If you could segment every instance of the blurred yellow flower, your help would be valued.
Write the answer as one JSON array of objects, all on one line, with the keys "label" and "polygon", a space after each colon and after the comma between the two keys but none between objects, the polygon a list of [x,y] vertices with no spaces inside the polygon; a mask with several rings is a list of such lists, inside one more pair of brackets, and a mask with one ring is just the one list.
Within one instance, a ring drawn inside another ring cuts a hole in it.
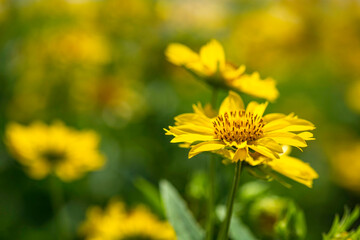
[{"label": "blurred yellow flower", "polygon": [[351,109],[357,113],[360,113],[360,97],[359,99],[360,93],[360,80],[358,80],[353,82],[349,85],[349,86],[346,93],[346,100],[347,104]]},{"label": "blurred yellow flower", "polygon": [[[360,67],[359,59],[360,57],[360,34],[358,30],[359,6],[360,8],[359,2],[355,1],[336,1],[329,1],[328,10],[324,13],[322,17],[327,19],[327,21],[322,22],[321,28],[319,28],[321,40],[320,44],[324,53],[324,56],[331,65],[331,69],[341,73],[346,72],[358,76]],[[335,33],[342,32],[341,36]],[[348,79],[347,77],[342,80]]]},{"label": "blurred yellow flower", "polygon": [[[238,51],[235,57],[246,60],[246,64],[253,69],[261,69],[265,71],[274,72],[275,69],[281,69],[281,73],[287,70],[293,71],[295,65],[304,60],[304,56],[308,53],[307,49],[311,42],[310,36],[306,31],[306,14],[301,13],[301,6],[294,1],[270,1],[266,6],[247,11],[234,19],[232,23],[233,25],[227,45],[231,48],[241,46],[241,51]],[[315,6],[307,4],[307,9]]]},{"label": "blurred yellow flower", "polygon": [[[129,121],[135,117],[139,117],[145,113],[146,106],[144,96],[137,90],[142,87],[136,80],[134,81],[128,80],[128,77],[108,76],[95,77],[93,78],[79,79],[71,84],[70,92],[71,100],[73,103],[75,108],[80,111],[91,111],[98,110],[102,111],[103,117],[114,117],[114,119],[119,118],[126,121]],[[115,121],[117,125],[119,123]]]},{"label": "blurred yellow flower", "polygon": [[79,231],[81,235],[85,236],[85,239],[90,240],[121,240],[134,239],[165,240],[175,240],[176,238],[175,232],[169,223],[160,220],[147,209],[142,206],[137,207],[131,211],[127,212],[123,203],[118,201],[112,200],[104,211],[99,206],[88,208],[86,221],[80,226]]},{"label": "blurred yellow flower", "polygon": [[156,7],[155,9],[159,17],[164,23],[168,28],[175,28],[179,31],[190,31],[201,31],[218,30],[223,28],[226,23],[227,15],[227,8],[225,2],[214,0],[200,0],[194,1],[190,0],[174,1],[160,0],[156,2]]},{"label": "blurred yellow flower", "polygon": [[56,122],[49,126],[40,122],[36,122],[28,126],[23,126],[16,123],[9,124],[6,129],[6,143],[10,151],[19,162],[24,165],[29,176],[35,179],[42,179],[53,172],[57,176],[64,181],[71,181],[82,177],[86,172],[96,170],[103,166],[105,161],[104,156],[98,151],[99,137],[94,131],[79,131],[66,127],[62,122]]},{"label": "blurred yellow flower", "polygon": [[212,40],[202,47],[199,54],[196,53],[186,46],[178,43],[173,43],[168,46],[165,53],[169,61],[176,65],[185,67],[186,69],[200,77],[206,79],[207,83],[216,87],[235,90],[257,97],[264,98],[273,102],[279,95],[277,88],[276,90],[275,81],[271,78],[267,78],[262,80],[257,72],[250,74],[245,74],[245,66],[235,67],[232,63],[226,62],[224,50],[221,44],[216,40]]},{"label": "blurred yellow flower", "polygon": [[92,29],[86,30],[79,28],[71,28],[67,29],[57,30],[56,33],[45,36],[46,40],[43,46],[47,54],[49,59],[62,64],[93,64],[98,65],[104,64],[108,62],[110,57],[107,43],[103,35],[97,32]]},{"label": "blurred yellow flower", "polygon": [[299,118],[293,114],[286,115],[277,113],[263,115],[268,103],[260,104],[254,101],[249,103],[246,109],[242,100],[239,95],[231,91],[222,103],[218,115],[214,117],[208,117],[200,107],[194,105],[194,113],[187,113],[175,117],[175,126],[170,126],[169,130],[165,129],[167,135],[175,136],[170,142],[177,143],[182,143],[190,147],[189,158],[206,151],[214,152],[222,155],[234,162],[241,161],[245,161],[252,166],[256,166],[261,164],[266,165],[282,174],[310,187],[314,178],[318,178],[316,172],[308,165],[300,160],[288,156],[283,154],[283,145],[294,146],[299,148],[307,146],[306,140],[313,140],[313,134],[307,131],[315,129],[314,125],[310,122]]},{"label": "blurred yellow flower", "polygon": [[360,157],[359,159],[360,153],[360,142],[351,143],[345,144],[341,147],[335,151],[332,149],[330,157],[333,175],[333,179],[339,184],[344,187],[354,192],[360,193]]}]

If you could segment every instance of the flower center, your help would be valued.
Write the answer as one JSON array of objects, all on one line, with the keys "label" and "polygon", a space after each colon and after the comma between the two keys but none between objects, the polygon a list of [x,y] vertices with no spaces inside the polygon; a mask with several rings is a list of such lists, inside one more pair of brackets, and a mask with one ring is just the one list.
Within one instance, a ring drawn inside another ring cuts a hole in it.
[{"label": "flower center", "polygon": [[263,133],[263,129],[264,124],[263,120],[259,115],[255,115],[252,113],[246,113],[244,109],[240,111],[235,111],[227,112],[221,115],[217,116],[213,123],[214,128],[214,132],[217,138],[225,142],[230,143],[235,142],[239,144],[246,141],[250,142],[262,137]]},{"label": "flower center", "polygon": [[152,240],[154,239],[146,236],[142,236],[140,235],[138,236],[129,236],[120,238],[120,240]]},{"label": "flower center", "polygon": [[49,151],[46,151],[41,154],[43,158],[44,158],[49,162],[54,165],[60,162],[66,158],[65,153],[57,151],[51,150],[47,150]]}]

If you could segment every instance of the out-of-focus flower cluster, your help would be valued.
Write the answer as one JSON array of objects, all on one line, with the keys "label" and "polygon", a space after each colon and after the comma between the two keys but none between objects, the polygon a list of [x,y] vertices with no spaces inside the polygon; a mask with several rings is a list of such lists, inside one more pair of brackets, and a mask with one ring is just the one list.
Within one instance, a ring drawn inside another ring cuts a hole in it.
[{"label": "out-of-focus flower cluster", "polygon": [[175,232],[169,223],[160,220],[154,215],[144,206],[139,206],[129,212],[127,212],[124,204],[120,201],[112,200],[104,211],[98,206],[89,208],[87,211],[87,218],[80,228],[80,233],[86,237],[86,239],[97,240],[128,239],[152,239],[175,240],[176,238]]},{"label": "out-of-focus flower cluster", "polygon": [[9,149],[21,164],[25,166],[27,171],[30,176],[36,179],[41,179],[52,173],[56,174],[60,178],[65,181],[70,181],[82,177],[86,172],[96,170],[103,166],[105,161],[103,156],[98,152],[99,137],[95,132],[91,131],[80,132],[65,126],[60,122],[56,122],[50,126],[37,122],[28,127],[13,123],[7,127],[6,138],[6,143]]}]

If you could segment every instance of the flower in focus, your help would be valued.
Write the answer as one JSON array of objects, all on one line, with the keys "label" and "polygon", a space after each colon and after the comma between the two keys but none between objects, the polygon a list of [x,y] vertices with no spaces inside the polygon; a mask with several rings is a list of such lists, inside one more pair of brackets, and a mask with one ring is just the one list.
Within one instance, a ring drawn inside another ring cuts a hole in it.
[{"label": "flower in focus", "polygon": [[[318,175],[316,171],[308,164],[297,158],[289,156],[289,151],[290,147],[285,145],[283,146],[284,152],[283,154],[279,154],[281,158],[268,160],[263,159],[267,164],[270,168],[283,175],[295,181],[305,185],[312,188],[313,179],[317,179]],[[264,157],[259,157],[262,158]]]},{"label": "flower in focus", "polygon": [[275,82],[272,78],[261,79],[259,73],[255,72],[252,74],[245,74],[245,66],[235,67],[232,63],[226,62],[224,50],[221,44],[217,40],[212,40],[201,48],[199,54],[196,53],[186,46],[178,43],[173,43],[168,46],[165,53],[169,61],[176,65],[185,67],[189,71],[198,76],[205,79],[211,85],[222,88],[235,90],[257,97],[264,98],[270,101],[274,101],[278,96],[278,91],[275,86]]},{"label": "flower in focus", "polygon": [[87,172],[96,170],[103,166],[105,161],[104,156],[98,151],[99,137],[94,131],[79,131],[66,127],[62,122],[56,122],[49,126],[37,121],[29,126],[23,126],[16,123],[12,123],[7,126],[6,133],[6,143],[10,151],[19,162],[26,167],[27,172],[29,176],[35,179],[42,179],[53,172],[57,176],[64,181],[71,181],[80,178]]},{"label": "flower in focus", "polygon": [[263,115],[268,103],[260,104],[254,101],[249,103],[246,109],[240,96],[234,92],[230,91],[228,97],[225,98],[220,107],[219,113],[214,117],[209,117],[203,112],[201,108],[194,106],[194,113],[181,114],[175,118],[175,126],[170,126],[168,130],[166,128],[166,134],[174,136],[171,142],[176,143],[181,143],[190,147],[189,158],[191,158],[202,152],[214,152],[225,157],[233,162],[244,161],[251,166],[265,165],[282,174],[310,187],[314,178],[318,178],[316,172],[307,164],[298,159],[287,156],[284,152],[283,147],[284,145],[296,147],[300,149],[307,146],[306,140],[313,140],[313,134],[307,131],[315,129],[314,125],[310,122],[299,118],[293,114],[288,115],[276,113]]},{"label": "flower in focus", "polygon": [[141,240],[139,239],[154,240],[171,240],[176,239],[175,232],[169,223],[161,221],[142,205],[129,212],[127,212],[123,203],[118,201],[111,201],[105,210],[103,210],[99,207],[92,207],[88,209],[86,221],[81,225],[79,231],[86,239],[93,240],[121,240],[134,239]]}]

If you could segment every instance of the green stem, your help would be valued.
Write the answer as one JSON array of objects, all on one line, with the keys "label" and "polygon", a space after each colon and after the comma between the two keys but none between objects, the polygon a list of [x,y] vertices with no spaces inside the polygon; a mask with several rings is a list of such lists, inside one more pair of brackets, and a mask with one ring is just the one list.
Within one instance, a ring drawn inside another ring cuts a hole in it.
[{"label": "green stem", "polygon": [[[214,232],[215,206],[214,202],[215,196],[215,181],[216,175],[215,166],[216,162],[215,157],[216,156],[212,155],[210,160],[209,169],[209,187],[208,206],[208,210],[209,214],[208,219],[208,227],[207,240],[212,240],[213,238]],[[211,100],[211,104],[213,109],[216,109],[216,105],[217,95],[218,92],[216,88],[213,88]]]},{"label": "green stem", "polygon": [[216,104],[217,100],[218,90],[215,88],[213,88],[211,99],[211,104],[214,110],[215,108],[216,110]]},{"label": "green stem", "polygon": [[223,225],[223,228],[219,235],[219,240],[224,240],[228,239],[228,235],[230,223],[232,215],[234,201],[237,189],[238,189],[240,179],[241,167],[241,161],[238,161],[236,164],[235,169],[235,173],[233,181],[232,187],[228,201],[226,215]]},{"label": "green stem", "polygon": [[214,213],[215,209],[214,205],[215,187],[215,164],[216,164],[214,155],[212,155],[210,160],[209,171],[209,185],[210,183],[209,190],[209,200],[208,205],[209,210],[208,229],[208,233],[207,238],[208,240],[212,240],[213,239],[214,229]]},{"label": "green stem", "polygon": [[70,239],[69,232],[69,219],[65,210],[66,209],[62,209],[63,205],[63,193],[61,183],[57,177],[53,175],[52,174],[49,178],[50,186],[50,192],[53,210],[54,212],[54,216],[57,226],[55,230],[55,235],[59,239]]}]

